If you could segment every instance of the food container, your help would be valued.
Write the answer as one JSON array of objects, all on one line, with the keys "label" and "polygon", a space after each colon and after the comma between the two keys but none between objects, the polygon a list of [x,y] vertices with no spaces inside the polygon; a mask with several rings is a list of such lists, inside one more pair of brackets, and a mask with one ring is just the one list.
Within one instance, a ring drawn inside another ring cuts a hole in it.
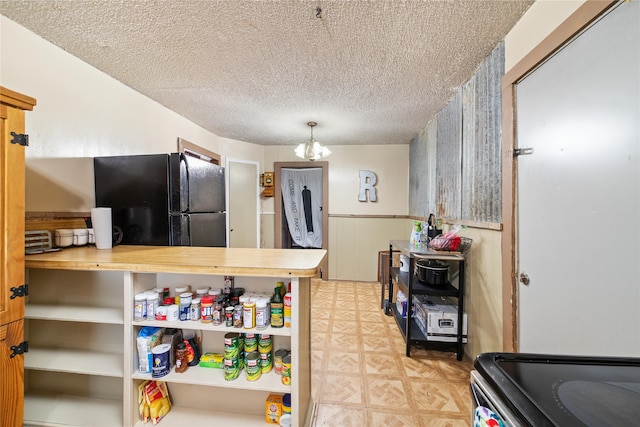
[{"label": "food container", "polygon": [[417,276],[418,280],[424,283],[435,286],[442,286],[448,283],[449,269],[449,265],[445,263],[435,260],[420,259],[415,261],[415,275]]},{"label": "food container", "polygon": [[74,235],[74,229],[56,229],[54,233],[55,237],[55,245],[58,247],[68,247],[73,245]]}]

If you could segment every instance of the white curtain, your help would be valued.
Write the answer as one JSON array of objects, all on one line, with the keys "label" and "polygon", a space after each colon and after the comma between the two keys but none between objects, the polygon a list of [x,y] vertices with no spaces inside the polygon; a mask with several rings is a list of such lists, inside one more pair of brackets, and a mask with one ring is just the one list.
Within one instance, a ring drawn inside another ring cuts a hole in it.
[{"label": "white curtain", "polygon": [[281,185],[284,210],[291,237],[295,244],[303,248],[322,248],[322,168],[314,168],[294,169],[282,168],[281,173]]}]

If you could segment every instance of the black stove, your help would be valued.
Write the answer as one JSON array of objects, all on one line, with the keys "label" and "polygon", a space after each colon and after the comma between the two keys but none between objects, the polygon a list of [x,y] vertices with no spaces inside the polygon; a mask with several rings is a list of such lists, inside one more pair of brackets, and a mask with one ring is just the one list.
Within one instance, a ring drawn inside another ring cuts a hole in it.
[{"label": "black stove", "polygon": [[640,426],[640,358],[597,357],[510,353],[486,353],[478,355],[474,363],[474,367],[491,388],[501,402],[523,426],[547,426],[577,427],[592,426]]}]

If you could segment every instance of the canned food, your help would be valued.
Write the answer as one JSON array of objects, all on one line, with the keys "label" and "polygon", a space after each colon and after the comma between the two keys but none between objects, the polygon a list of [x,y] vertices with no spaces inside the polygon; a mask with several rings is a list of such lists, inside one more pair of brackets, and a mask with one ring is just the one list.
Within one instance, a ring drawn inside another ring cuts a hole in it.
[{"label": "canned food", "polygon": [[224,358],[224,379],[228,381],[234,380],[239,377],[240,370],[238,358]]},{"label": "canned food", "polygon": [[283,358],[289,354],[289,351],[286,349],[282,349],[282,348],[275,351],[274,356],[274,364],[275,370],[277,374],[282,375],[283,362]]},{"label": "canned food", "polygon": [[255,352],[248,353],[246,357],[246,377],[248,381],[254,381],[258,380],[261,376],[262,370],[260,360],[260,356],[258,352],[254,351]]},{"label": "canned food", "polygon": [[267,353],[259,353],[260,355],[260,363],[261,371],[263,374],[271,372],[273,368],[272,354],[269,352]]},{"label": "canned food", "polygon": [[244,337],[244,349],[245,353],[249,353],[252,352],[257,351],[258,347],[258,345],[257,338],[255,334],[245,334]]},{"label": "canned food", "polygon": [[291,357],[288,353],[288,355],[284,356],[282,360],[282,383],[286,385],[291,385],[292,381],[291,374]]},{"label": "canned food", "polygon": [[266,334],[261,334],[259,335],[258,344],[258,351],[261,353],[269,353],[271,352],[273,347],[272,342],[272,338],[270,335]]},{"label": "canned food", "polygon": [[224,358],[237,358],[239,355],[240,346],[239,345],[239,333],[226,333],[224,339]]}]

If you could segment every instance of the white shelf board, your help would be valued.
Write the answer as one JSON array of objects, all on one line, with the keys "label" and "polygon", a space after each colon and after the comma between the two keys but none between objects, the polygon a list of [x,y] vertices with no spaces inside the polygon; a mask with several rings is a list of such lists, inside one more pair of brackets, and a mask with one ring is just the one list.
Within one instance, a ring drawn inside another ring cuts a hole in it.
[{"label": "white shelf board", "polygon": [[57,426],[66,425],[104,427],[121,426],[123,421],[122,410],[122,400],[101,399],[51,393],[43,394],[26,392],[24,400],[24,424],[36,426]]},{"label": "white shelf board", "polygon": [[261,375],[260,379],[253,381],[248,381],[244,369],[240,374],[238,378],[234,380],[228,381],[224,379],[224,370],[215,368],[203,368],[196,366],[189,367],[187,371],[183,373],[177,373],[173,369],[168,375],[158,378],[152,378],[151,374],[145,374],[136,372],[131,376],[136,379],[150,380],[154,379],[171,383],[179,383],[195,385],[202,385],[210,387],[217,387],[264,391],[282,393],[291,393],[291,386],[283,384],[280,376],[273,369],[271,372]]},{"label": "white shelf board", "polygon": [[273,328],[270,326],[265,329],[260,330],[255,328],[249,329],[230,327],[224,325],[214,325],[211,323],[206,323],[199,321],[176,321],[174,322],[150,320],[148,321],[132,322],[134,326],[148,326],[168,328],[190,329],[206,331],[246,333],[265,334],[276,336],[291,336],[291,328],[286,327],[278,328]]},{"label": "white shelf board", "polygon": [[123,355],[114,353],[103,353],[88,351],[60,349],[36,348],[29,348],[29,351],[24,354],[24,365],[25,369],[52,371],[115,377],[123,378]]},{"label": "white shelf board", "polygon": [[[235,412],[226,412],[218,410],[212,411],[198,409],[177,407],[172,407],[170,411],[157,425],[161,427],[209,426],[225,426],[242,427],[273,426],[275,425],[266,423],[265,414],[251,414]],[[141,420],[134,425],[134,427],[149,427],[152,423],[144,424]]]},{"label": "white shelf board", "polygon": [[123,310],[118,308],[113,308],[61,305],[27,304],[25,307],[25,318],[30,319],[51,320],[77,322],[108,324],[124,324],[123,314]]}]

